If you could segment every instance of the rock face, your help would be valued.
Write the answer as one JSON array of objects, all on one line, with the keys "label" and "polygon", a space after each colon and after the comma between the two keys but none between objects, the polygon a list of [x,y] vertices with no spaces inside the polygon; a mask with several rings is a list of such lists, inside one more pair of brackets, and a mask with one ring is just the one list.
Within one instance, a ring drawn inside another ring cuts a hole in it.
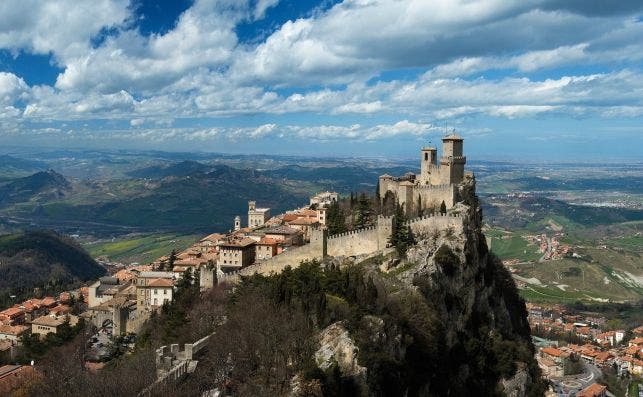
[{"label": "rock face", "polygon": [[[366,273],[388,292],[388,297],[405,294],[419,301],[434,318],[426,327],[436,327],[427,333],[427,346],[436,346],[432,357],[437,357],[432,370],[440,370],[442,378],[429,380],[431,374],[426,374],[426,384],[422,383],[422,373],[416,375],[414,392],[399,390],[400,395],[470,395],[474,391],[479,395],[506,395],[516,397],[541,394],[540,374],[534,358],[524,303],[518,294],[511,276],[496,257],[488,251],[485,238],[481,231],[482,216],[475,192],[475,179],[459,186],[460,201],[449,212],[463,217],[463,231],[456,231],[450,228],[439,230],[427,230],[415,236],[417,244],[407,252],[407,258],[398,264],[389,259],[376,264]],[[374,391],[370,373],[373,369],[357,358],[359,350],[348,331],[338,322],[322,331],[320,348],[315,356],[318,367],[326,370],[335,359],[344,376],[367,377],[366,382],[371,388],[366,395],[393,395]],[[376,353],[386,357],[389,363],[412,362],[414,356],[407,357],[405,349],[413,343],[400,327],[377,316],[364,315],[359,324],[360,342],[368,346],[380,346]],[[434,386],[439,382],[450,383],[447,387]]]},{"label": "rock face", "polygon": [[340,321],[329,326],[322,331],[320,335],[320,346],[315,355],[315,361],[320,370],[327,371],[331,370],[334,365],[337,365],[339,370],[343,376],[352,378],[358,382],[364,385],[366,384],[366,368],[358,364],[358,356],[359,350],[349,333]]}]

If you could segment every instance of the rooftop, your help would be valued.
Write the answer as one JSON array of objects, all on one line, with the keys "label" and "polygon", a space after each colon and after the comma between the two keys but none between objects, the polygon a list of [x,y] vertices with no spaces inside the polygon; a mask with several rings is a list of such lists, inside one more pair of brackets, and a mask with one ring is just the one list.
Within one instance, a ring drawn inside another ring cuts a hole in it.
[{"label": "rooftop", "polygon": [[161,278],[150,281],[147,286],[150,287],[160,287],[158,288],[167,287],[171,287],[175,286],[173,280],[170,280],[166,278]]},{"label": "rooftop", "polygon": [[47,315],[36,318],[32,322],[32,324],[47,326],[53,327],[57,327],[63,324],[67,320],[66,317],[54,317]]},{"label": "rooftop", "polygon": [[221,246],[223,247],[227,247],[242,248],[247,247],[256,243],[255,239],[249,238],[242,238],[244,239],[233,240],[226,242],[222,243]]}]

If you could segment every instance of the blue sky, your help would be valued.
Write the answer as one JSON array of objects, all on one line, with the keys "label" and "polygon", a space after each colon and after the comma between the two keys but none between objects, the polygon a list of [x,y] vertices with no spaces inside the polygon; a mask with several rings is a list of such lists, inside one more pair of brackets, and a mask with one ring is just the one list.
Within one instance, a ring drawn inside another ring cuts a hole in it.
[{"label": "blue sky", "polygon": [[438,142],[446,127],[464,136],[467,154],[479,159],[588,160],[643,159],[643,1],[531,0],[527,1],[383,0],[312,1],[282,0],[150,0],[5,0],[0,3],[0,145],[17,146],[160,149],[164,150],[357,156],[414,156],[419,145]]}]

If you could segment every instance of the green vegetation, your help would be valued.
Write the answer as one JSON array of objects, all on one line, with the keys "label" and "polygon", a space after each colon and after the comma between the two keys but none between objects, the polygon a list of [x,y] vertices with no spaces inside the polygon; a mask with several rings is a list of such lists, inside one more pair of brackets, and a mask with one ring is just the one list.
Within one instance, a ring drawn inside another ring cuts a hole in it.
[{"label": "green vegetation", "polygon": [[531,261],[538,260],[542,254],[538,253],[536,246],[527,242],[522,236],[514,234],[505,234],[484,232],[491,238],[491,248],[494,253],[504,260],[507,259],[517,259],[521,261]]},{"label": "green vegetation", "polygon": [[85,329],[84,319],[79,318],[78,323],[72,326],[68,321],[59,326],[56,333],[50,333],[41,338],[38,334],[24,333],[20,339],[23,349],[21,353],[23,363],[28,363],[32,360],[36,360],[44,356],[48,351],[54,347],[61,346],[72,340]]},{"label": "green vegetation", "polygon": [[150,234],[152,235],[130,236],[120,237],[114,241],[104,241],[89,243],[83,245],[94,258],[106,257],[113,261],[118,261],[130,263],[136,262],[141,263],[149,263],[160,257],[168,254],[173,250],[181,251],[188,247],[200,239],[202,235]]},{"label": "green vegetation", "polygon": [[33,293],[33,289],[37,287],[41,288],[43,293],[51,293],[59,291],[65,287],[77,282],[95,279],[105,273],[105,269],[98,265],[73,239],[48,231],[35,231],[29,232],[0,236],[0,299],[6,299],[6,295],[12,294],[20,296]]}]

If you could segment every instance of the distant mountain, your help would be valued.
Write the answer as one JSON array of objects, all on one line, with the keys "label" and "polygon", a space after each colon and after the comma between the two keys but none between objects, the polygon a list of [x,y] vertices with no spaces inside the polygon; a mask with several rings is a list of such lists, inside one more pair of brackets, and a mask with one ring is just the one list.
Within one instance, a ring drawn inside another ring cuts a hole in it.
[{"label": "distant mountain", "polygon": [[181,162],[168,165],[156,165],[135,170],[128,173],[128,175],[137,178],[163,179],[164,178],[173,176],[178,177],[182,177],[200,173],[204,173],[210,171],[212,167],[196,161],[187,160]]},{"label": "distant mountain", "polygon": [[46,199],[63,197],[67,191],[71,190],[71,184],[66,180],[64,176],[52,170],[38,172],[29,176],[12,180],[12,181],[0,186],[0,205],[4,205],[29,201],[39,196]]},{"label": "distant mountain", "polygon": [[104,275],[105,270],[92,259],[90,255],[71,239],[48,231],[34,231],[0,236],[0,294],[19,294],[27,293],[35,287],[63,287],[75,282],[90,280]]},{"label": "distant mountain", "polygon": [[47,169],[47,165],[45,163],[37,161],[23,159],[7,155],[0,155],[0,180],[5,179],[24,176],[39,171]]},{"label": "distant mountain", "polygon": [[[272,208],[274,213],[307,204],[310,191],[303,189],[300,183],[286,182],[269,178],[257,171],[249,169],[238,169],[222,165],[209,167],[208,173],[199,172],[184,176],[169,176],[153,183],[139,180],[130,180],[123,182],[126,186],[139,185],[138,189],[121,189],[117,197],[112,195],[102,200],[94,191],[91,196],[97,201],[81,202],[73,197],[12,210],[10,215],[40,224],[55,227],[68,226],[74,231],[76,227],[91,228],[93,233],[110,233],[157,230],[168,230],[185,232],[226,230],[231,227],[234,216],[247,214],[247,201],[256,200],[259,205]],[[141,183],[145,185],[145,189],[140,188]]]}]

